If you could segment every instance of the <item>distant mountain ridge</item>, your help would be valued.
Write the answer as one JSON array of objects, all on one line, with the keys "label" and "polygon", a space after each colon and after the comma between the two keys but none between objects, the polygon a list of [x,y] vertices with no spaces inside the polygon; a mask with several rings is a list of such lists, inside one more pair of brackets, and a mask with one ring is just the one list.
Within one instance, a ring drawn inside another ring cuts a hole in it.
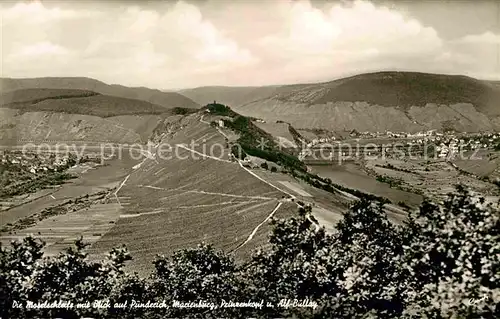
[{"label": "distant mountain ridge", "polygon": [[296,85],[290,86],[281,86],[248,87],[236,87],[214,86],[208,86],[189,89],[185,89],[178,91],[181,94],[202,105],[205,105],[214,101],[227,105],[231,107],[235,107],[281,93],[290,91],[297,87]]},{"label": "distant mountain ridge", "polygon": [[113,96],[123,98],[139,100],[162,106],[168,108],[180,107],[185,108],[200,108],[199,104],[184,96],[175,92],[163,92],[159,90],[140,87],[128,87],[120,85],[110,85],[94,79],[82,77],[43,77],[39,78],[28,78],[24,79],[4,78],[0,78],[0,92],[6,92],[23,89],[66,89],[92,91],[104,95]]},{"label": "distant mountain ridge", "polygon": [[[428,104],[448,104],[469,103],[491,114],[500,115],[500,109],[496,104],[500,98],[500,90],[494,85],[487,81],[478,80],[470,77],[458,75],[446,75],[411,72],[377,72],[373,73],[363,74],[315,85],[308,85],[284,94],[280,94],[277,98],[286,101],[298,101],[311,105],[338,102],[364,102],[377,105],[399,107],[424,106]],[[315,90],[319,94],[310,94]]]},{"label": "distant mountain ridge", "polygon": [[388,71],[362,74],[327,82],[266,87],[246,87],[241,88],[221,87],[205,87],[179,91],[197,102],[216,100],[221,103],[228,104],[241,114],[261,118],[268,121],[284,120],[297,128],[339,131],[355,129],[359,131],[416,131],[432,129],[442,130],[453,129],[457,131],[481,131],[500,130],[500,85],[493,81],[484,81],[461,75],[447,75],[412,72],[402,72]]},{"label": "distant mountain ridge", "polygon": [[[231,87],[211,86],[168,92],[145,88],[130,88],[119,85],[109,85],[94,79],[79,77],[16,79],[0,78],[0,88],[4,95],[15,90],[28,89],[45,89],[78,90],[97,93],[103,96],[116,97],[127,99],[127,105],[134,100],[139,100],[170,109],[178,107],[199,109],[203,105],[216,101],[229,106],[242,115],[264,119],[269,122],[286,121],[298,129],[321,129],[331,131],[403,131],[412,132],[425,130],[488,131],[500,131],[500,82],[479,80],[465,76],[391,71],[362,74],[327,82],[306,84],[280,85],[257,87]],[[119,105],[116,100],[95,96],[74,98],[78,106],[89,108],[92,103]],[[146,113],[157,114],[162,111],[148,105]],[[71,112],[67,105],[52,101],[51,104]],[[135,114],[139,103],[124,114]],[[114,110],[108,110],[102,116],[113,114]],[[41,103],[48,111],[52,106]],[[32,90],[21,94],[34,94]]]},{"label": "distant mountain ridge", "polygon": [[168,108],[150,103],[145,101],[101,94],[91,91],[67,89],[21,89],[10,91],[0,94],[1,108],[16,109],[22,113],[31,112],[46,112],[76,114],[89,115],[103,117],[110,117],[124,115],[147,115],[169,113],[174,113],[177,108]]}]

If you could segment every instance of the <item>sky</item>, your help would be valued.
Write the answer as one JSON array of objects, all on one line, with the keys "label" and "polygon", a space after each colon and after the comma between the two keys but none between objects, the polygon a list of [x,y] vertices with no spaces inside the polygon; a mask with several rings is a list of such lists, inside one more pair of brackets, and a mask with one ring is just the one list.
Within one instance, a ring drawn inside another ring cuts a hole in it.
[{"label": "sky", "polygon": [[90,77],[109,83],[169,90],[202,86],[222,85],[231,86],[256,86],[327,81],[360,73],[393,70],[465,75],[481,79],[500,80],[500,1],[463,0],[393,1],[250,0],[234,1],[212,0],[198,1],[50,1],[0,2],[1,76],[18,78],[56,76],[73,76]]}]

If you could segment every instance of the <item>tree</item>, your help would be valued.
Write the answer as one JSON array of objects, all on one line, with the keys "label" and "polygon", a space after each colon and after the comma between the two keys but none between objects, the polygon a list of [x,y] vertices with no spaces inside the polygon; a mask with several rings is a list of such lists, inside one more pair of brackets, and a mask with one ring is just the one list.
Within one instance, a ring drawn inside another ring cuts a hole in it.
[{"label": "tree", "polygon": [[336,226],[337,232],[334,237],[332,253],[335,257],[330,275],[334,277],[340,291],[329,301],[327,309],[330,316],[352,318],[364,318],[369,315],[379,318],[391,318],[401,313],[403,306],[405,278],[401,276],[399,269],[399,261],[403,250],[401,229],[393,224],[388,220],[381,203],[375,204],[368,200],[364,199],[353,205]]},{"label": "tree", "polygon": [[27,298],[26,292],[27,288],[24,284],[25,282],[24,278],[28,278],[32,276],[38,261],[42,258],[43,254],[42,250],[44,243],[31,237],[27,237],[20,241],[14,241],[9,249],[5,248],[0,245],[0,310],[2,318],[11,317],[22,317],[24,312],[23,309],[19,309],[13,308],[13,302],[17,301],[21,303],[25,302]]},{"label": "tree", "polygon": [[[14,242],[10,248],[0,247],[0,315],[7,318],[52,317],[76,318],[84,316],[104,318],[163,318],[168,317],[201,318],[295,317],[300,318],[499,318],[500,312],[500,219],[497,207],[459,187],[441,206],[427,201],[402,225],[395,225],[388,220],[382,204],[365,199],[353,204],[331,234],[314,223],[310,206],[301,205],[298,215],[285,219],[271,221],[272,227],[268,247],[256,251],[251,259],[238,266],[230,256],[205,244],[174,252],[172,256],[158,256],[154,263],[154,272],[149,278],[127,273],[122,269],[131,256],[124,247],[113,249],[104,261],[89,261],[84,250],[86,246],[80,238],[74,246],[54,257],[43,257],[43,242],[29,237],[20,242]],[[35,302],[65,301],[74,303],[109,299],[112,304],[128,302],[165,304],[171,307],[136,308],[83,308],[21,309],[13,307],[14,301],[25,303],[29,300]],[[224,301],[243,302],[261,300],[275,307],[251,308],[186,308],[172,307],[175,302],[200,302],[221,306]],[[308,300],[313,307],[281,307],[285,299]]]},{"label": "tree", "polygon": [[[1,280],[3,292],[8,291],[6,299],[2,301],[5,317],[62,317],[67,318],[85,316],[103,316],[108,309],[64,307],[58,308],[27,309],[26,304],[30,301],[35,303],[70,302],[75,304],[107,299],[113,287],[119,282],[124,275],[122,268],[125,262],[131,258],[125,248],[115,248],[110,252],[106,261],[100,262],[91,262],[87,260],[87,253],[83,252],[86,245],[81,238],[75,242],[75,246],[69,248],[57,256],[50,258],[42,258],[42,249],[45,243],[27,236],[22,242],[14,244],[13,249],[1,251]],[[13,307],[14,300],[24,306],[19,309]]]},{"label": "tree", "polygon": [[[243,276],[245,280],[245,295],[252,296],[258,300],[264,300],[278,306],[281,301],[287,299],[291,300],[298,299],[302,300],[307,299],[319,302],[329,294],[336,291],[336,284],[329,275],[329,267],[332,256],[330,254],[332,237],[326,234],[324,229],[317,230],[307,217],[310,212],[310,207],[300,209],[299,216],[284,220],[272,220],[273,230],[269,237],[269,242],[272,246],[267,250],[259,250],[253,256],[251,261],[244,266]],[[321,309],[303,308],[289,309],[276,307],[253,311],[253,315],[272,317],[277,316],[289,316],[310,317],[317,314]]]},{"label": "tree", "polygon": [[[155,268],[153,289],[157,292],[157,297],[168,298],[169,303],[182,302],[197,302],[201,300],[206,304],[220,305],[224,301],[237,301],[241,287],[236,275],[236,267],[233,260],[221,251],[216,251],[211,245],[201,244],[193,249],[186,249],[175,252],[171,258],[160,256],[154,261]],[[168,317],[182,317],[199,315],[204,318],[210,317],[217,318],[224,314],[226,316],[234,311],[230,309],[192,308],[194,309],[173,309],[168,313]]]},{"label": "tree", "polygon": [[484,199],[473,196],[460,185],[456,194],[451,194],[442,206],[427,202],[423,202],[415,219],[411,219],[406,228],[409,239],[404,253],[405,270],[408,277],[412,279],[408,295],[408,305],[405,311],[408,315],[416,314],[439,318],[459,317],[476,318],[498,317],[500,313],[500,216],[497,207],[485,203]]},{"label": "tree", "polygon": [[261,169],[262,168],[267,170],[269,168],[267,162],[262,162],[264,163],[261,163],[260,167],[261,165]]}]

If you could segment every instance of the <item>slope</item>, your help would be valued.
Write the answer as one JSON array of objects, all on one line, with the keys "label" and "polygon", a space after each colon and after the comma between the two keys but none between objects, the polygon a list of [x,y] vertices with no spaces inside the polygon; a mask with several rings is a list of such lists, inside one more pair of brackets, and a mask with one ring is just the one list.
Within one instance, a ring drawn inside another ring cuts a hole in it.
[{"label": "slope", "polygon": [[237,87],[215,86],[205,86],[207,87],[202,87],[180,90],[179,93],[202,105],[203,105],[213,102],[214,100],[220,103],[234,107],[249,103],[255,101],[272,96],[276,94],[290,91],[297,86],[274,86],[252,87]]},{"label": "slope", "polygon": [[4,93],[0,97],[2,103],[2,107],[21,110],[24,112],[57,112],[75,114],[91,115],[105,117],[124,115],[153,114],[159,114],[173,111],[161,106],[152,104],[144,101],[104,95],[89,91],[61,89],[22,89]]},{"label": "slope", "polygon": [[94,79],[81,77],[43,77],[41,78],[30,78],[24,79],[0,78],[0,91],[5,92],[23,89],[43,88],[50,89],[73,89],[91,91],[106,95],[124,98],[140,100],[165,107],[171,108],[175,107],[194,108],[200,107],[197,103],[182,95],[174,92],[163,92],[158,90],[141,87],[128,87],[120,85],[109,85],[103,82]]},{"label": "slope", "polygon": [[[200,114],[194,114],[180,119],[171,125],[176,127],[166,134],[154,158],[146,158],[130,175],[125,178],[116,192],[116,198],[122,207],[120,218],[112,229],[93,245],[92,252],[102,254],[118,244],[126,244],[135,258],[130,267],[141,272],[149,270],[155,255],[159,253],[167,254],[177,249],[195,245],[201,241],[209,242],[227,251],[234,251],[252,235],[252,239],[237,253],[248,256],[249,251],[264,239],[267,232],[260,232],[256,235],[254,231],[279,205],[276,215],[281,216],[295,213],[297,207],[292,203],[279,204],[285,194],[252,176],[236,162],[230,162],[230,149],[225,147],[225,137],[214,128],[201,121]],[[169,144],[172,148],[163,147]]]},{"label": "slope", "polygon": [[488,131],[500,129],[500,109],[497,104],[500,100],[500,88],[492,83],[463,76],[440,75],[410,72],[380,72],[356,76],[324,83],[294,86],[293,89],[237,107],[236,111],[244,115],[257,117],[272,121],[282,120],[288,122],[298,129],[324,129],[334,131],[355,130],[362,131],[406,131],[411,132],[434,129],[439,130],[452,129],[458,131]]},{"label": "slope", "polygon": [[[376,105],[406,108],[413,106],[424,106],[428,104],[443,104],[447,105],[461,103],[469,103],[475,105],[479,111],[492,115],[500,115],[500,110],[494,103],[500,101],[500,90],[486,81],[482,81],[465,76],[432,74],[412,72],[379,72],[375,73],[364,74],[299,89],[289,93],[281,94],[276,98],[286,101],[299,101],[312,105],[338,101],[351,102],[361,101]],[[314,90],[319,90],[318,94],[307,94]]]}]

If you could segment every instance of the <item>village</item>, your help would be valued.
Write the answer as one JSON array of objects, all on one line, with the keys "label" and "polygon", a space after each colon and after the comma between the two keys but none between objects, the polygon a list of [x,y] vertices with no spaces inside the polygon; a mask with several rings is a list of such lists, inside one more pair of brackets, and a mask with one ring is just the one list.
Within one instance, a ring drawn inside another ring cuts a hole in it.
[{"label": "village", "polygon": [[34,174],[50,171],[58,171],[62,168],[68,168],[76,163],[76,156],[70,154],[66,156],[57,156],[54,154],[44,154],[28,153],[20,151],[0,151],[0,161],[3,166],[18,166],[31,173]]},{"label": "village", "polygon": [[384,154],[391,154],[394,150],[403,148],[406,146],[414,146],[413,151],[420,150],[421,155],[431,155],[437,159],[445,159],[453,156],[461,152],[475,151],[480,149],[498,151],[500,150],[500,133],[452,133],[450,132],[444,133],[433,130],[422,132],[412,133],[388,132],[367,132],[359,133],[354,130],[349,133],[349,137],[339,137],[332,133],[331,136],[316,138],[310,141],[303,146],[299,154],[299,158],[303,159],[314,154],[313,150],[319,150],[327,148],[331,148],[332,152],[337,151],[344,156],[353,156],[352,151],[360,144],[362,148],[372,143],[379,147],[373,147],[369,150],[365,149],[364,155],[372,155],[384,151]]}]

